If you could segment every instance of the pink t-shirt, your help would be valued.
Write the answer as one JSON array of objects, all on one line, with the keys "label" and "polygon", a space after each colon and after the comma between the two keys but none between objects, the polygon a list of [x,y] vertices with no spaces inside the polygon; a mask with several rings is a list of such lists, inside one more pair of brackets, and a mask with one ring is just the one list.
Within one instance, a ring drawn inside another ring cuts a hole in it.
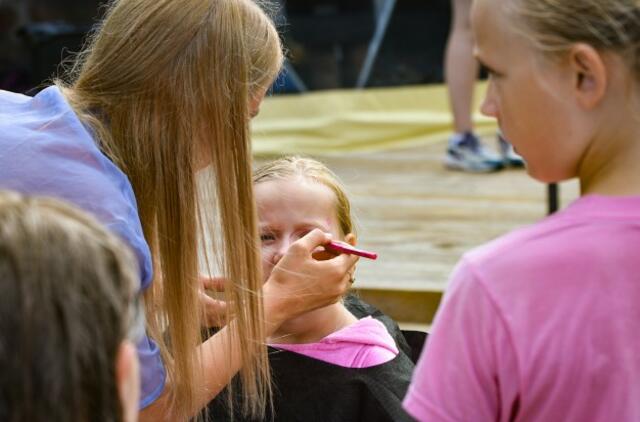
[{"label": "pink t-shirt", "polygon": [[391,361],[399,352],[393,339],[383,324],[379,321],[370,317],[367,317],[359,320],[355,323],[333,333],[315,343],[295,344],[271,344],[272,347],[297,353],[340,366],[350,368],[367,368]]},{"label": "pink t-shirt", "polygon": [[417,366],[404,405],[408,412],[420,421],[640,421],[640,197],[585,196],[565,210],[529,228],[516,231],[466,255],[456,269],[423,354]]}]

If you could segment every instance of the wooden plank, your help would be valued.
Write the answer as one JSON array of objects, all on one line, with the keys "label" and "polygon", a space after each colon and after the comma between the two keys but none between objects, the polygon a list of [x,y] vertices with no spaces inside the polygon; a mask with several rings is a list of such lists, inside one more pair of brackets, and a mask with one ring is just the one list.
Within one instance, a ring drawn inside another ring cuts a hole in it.
[{"label": "wooden plank", "polygon": [[356,288],[357,295],[368,303],[376,307],[397,321],[402,321],[406,326],[413,325],[423,326],[431,322],[436,312],[442,296],[441,292],[422,292],[377,289],[368,289]]}]

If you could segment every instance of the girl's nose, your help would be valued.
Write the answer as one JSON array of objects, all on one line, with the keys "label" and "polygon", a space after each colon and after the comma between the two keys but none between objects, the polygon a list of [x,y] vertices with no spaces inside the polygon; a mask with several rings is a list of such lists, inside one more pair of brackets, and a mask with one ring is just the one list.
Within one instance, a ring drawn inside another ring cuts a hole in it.
[{"label": "girl's nose", "polygon": [[276,265],[280,260],[287,252],[291,244],[291,242],[287,239],[285,239],[280,242],[279,243],[275,249],[275,250],[272,257],[272,261],[273,265]]},{"label": "girl's nose", "polygon": [[493,84],[490,82],[486,93],[481,105],[480,109],[481,113],[489,117],[498,118],[498,109],[496,100],[495,100]]}]

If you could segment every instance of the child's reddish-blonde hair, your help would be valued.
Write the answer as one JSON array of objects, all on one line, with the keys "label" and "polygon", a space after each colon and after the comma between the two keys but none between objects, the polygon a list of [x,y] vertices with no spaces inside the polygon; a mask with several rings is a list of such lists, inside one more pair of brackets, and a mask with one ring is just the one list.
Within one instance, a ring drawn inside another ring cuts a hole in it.
[{"label": "child's reddish-blonde hair", "polygon": [[335,173],[322,163],[314,159],[297,156],[287,156],[265,164],[254,171],[253,181],[254,185],[265,182],[275,180],[287,180],[298,179],[310,181],[324,185],[330,189],[334,193],[336,200],[335,207],[342,236],[352,233],[355,234],[355,226],[353,221],[351,205],[344,186]]}]

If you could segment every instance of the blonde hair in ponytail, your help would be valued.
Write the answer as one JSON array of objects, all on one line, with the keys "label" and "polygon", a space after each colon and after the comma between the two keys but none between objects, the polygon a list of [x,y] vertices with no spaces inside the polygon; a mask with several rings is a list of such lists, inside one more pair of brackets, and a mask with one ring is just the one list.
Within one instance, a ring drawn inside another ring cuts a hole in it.
[{"label": "blonde hair in ponytail", "polygon": [[[217,181],[203,188],[218,198],[219,233],[209,234],[220,239],[224,249],[217,254],[224,274],[229,280],[226,291],[239,333],[233,341],[240,348],[229,352],[242,354],[244,364],[241,373],[245,412],[260,416],[270,396],[270,378],[263,333],[263,311],[260,297],[261,281],[251,177],[251,150],[249,132],[249,101],[268,87],[281,67],[282,53],[279,37],[271,21],[257,4],[250,0],[118,0],[111,4],[102,23],[74,64],[68,81],[57,83],[80,118],[94,133],[102,149],[124,172],[132,183],[144,232],[154,257],[155,280],[146,293],[148,332],[160,344],[173,388],[173,410],[186,418],[194,403],[194,391],[202,374],[198,372],[194,350],[201,341],[200,330],[202,315],[198,298],[198,246],[211,222],[203,221],[202,202],[196,184],[196,172],[203,164],[212,163]],[[165,343],[161,331],[168,328],[170,346]]]}]

